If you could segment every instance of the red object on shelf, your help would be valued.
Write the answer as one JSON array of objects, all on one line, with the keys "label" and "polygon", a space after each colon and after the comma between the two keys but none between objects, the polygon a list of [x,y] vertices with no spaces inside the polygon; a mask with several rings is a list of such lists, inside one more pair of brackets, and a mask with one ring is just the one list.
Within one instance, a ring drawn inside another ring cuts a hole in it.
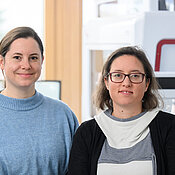
[{"label": "red object on shelf", "polygon": [[164,40],[160,40],[157,45],[156,54],[155,69],[155,71],[159,71],[160,69],[161,54],[161,50],[163,45],[168,44],[175,44],[175,39],[162,39]]}]

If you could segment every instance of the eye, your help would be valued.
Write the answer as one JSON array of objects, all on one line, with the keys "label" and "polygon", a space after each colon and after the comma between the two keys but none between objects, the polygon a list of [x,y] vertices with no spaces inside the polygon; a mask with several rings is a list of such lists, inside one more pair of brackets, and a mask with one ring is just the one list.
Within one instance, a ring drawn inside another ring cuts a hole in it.
[{"label": "eye", "polygon": [[19,60],[22,58],[19,56],[13,56],[14,59]]},{"label": "eye", "polygon": [[33,63],[34,62],[38,61],[39,57],[37,56],[31,56],[30,59]]},{"label": "eye", "polygon": [[32,56],[31,59],[33,60],[37,60],[39,58],[35,56]]},{"label": "eye", "polygon": [[122,77],[122,74],[120,73],[113,73],[112,76],[118,78]]},{"label": "eye", "polygon": [[130,74],[130,77],[136,78],[140,78],[141,76],[141,74]]}]

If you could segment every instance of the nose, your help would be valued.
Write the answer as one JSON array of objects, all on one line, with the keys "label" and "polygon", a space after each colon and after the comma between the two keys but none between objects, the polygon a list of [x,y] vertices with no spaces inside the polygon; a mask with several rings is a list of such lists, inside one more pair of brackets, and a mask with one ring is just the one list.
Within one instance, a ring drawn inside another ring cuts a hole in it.
[{"label": "nose", "polygon": [[131,80],[130,82],[129,76],[125,76],[125,78],[122,83],[123,86],[130,87],[131,85]]},{"label": "nose", "polygon": [[24,69],[30,69],[31,68],[30,61],[27,59],[22,59],[21,62],[21,68]]}]

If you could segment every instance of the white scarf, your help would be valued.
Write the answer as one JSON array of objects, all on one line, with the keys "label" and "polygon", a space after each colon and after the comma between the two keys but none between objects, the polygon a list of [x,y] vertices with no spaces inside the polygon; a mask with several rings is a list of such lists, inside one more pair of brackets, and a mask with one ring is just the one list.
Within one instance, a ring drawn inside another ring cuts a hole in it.
[{"label": "white scarf", "polygon": [[134,120],[128,121],[123,122],[114,120],[106,115],[104,112],[102,112],[96,116],[95,115],[95,119],[97,123],[103,132],[106,137],[109,144],[112,147],[119,149],[132,147],[133,146],[142,140],[147,136],[150,131],[148,126],[150,123],[155,117],[159,111],[159,109],[157,108],[155,109],[147,112],[142,116]]}]

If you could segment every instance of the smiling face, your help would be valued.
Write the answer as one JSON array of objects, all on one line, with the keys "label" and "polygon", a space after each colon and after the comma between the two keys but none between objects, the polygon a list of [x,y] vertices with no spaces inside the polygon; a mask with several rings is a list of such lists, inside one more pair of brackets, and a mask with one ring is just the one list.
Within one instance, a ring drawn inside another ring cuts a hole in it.
[{"label": "smiling face", "polygon": [[[127,107],[132,107],[133,109],[140,108],[141,111],[142,105],[142,99],[149,85],[149,82],[146,82],[146,78],[144,76],[143,82],[139,84],[135,84],[130,81],[128,77],[129,76],[125,77],[124,81],[120,83],[115,83],[110,80],[109,75],[108,77],[105,81],[106,86],[109,91],[109,93],[113,103],[113,110],[117,109],[118,107],[122,108]],[[118,57],[111,63],[110,73],[113,72],[117,72],[126,74],[137,73],[141,73],[145,74],[144,69],[142,64],[135,56],[127,55],[123,55]]]},{"label": "smiling face", "polygon": [[34,89],[34,84],[38,79],[41,73],[42,61],[41,51],[40,51],[38,43],[33,39],[33,38],[30,37],[26,38],[20,38],[13,41],[8,52],[6,54],[4,59],[1,55],[0,61],[1,69],[4,71],[6,83],[6,88],[11,88],[9,89],[18,88],[16,89],[25,88],[30,88]]}]

